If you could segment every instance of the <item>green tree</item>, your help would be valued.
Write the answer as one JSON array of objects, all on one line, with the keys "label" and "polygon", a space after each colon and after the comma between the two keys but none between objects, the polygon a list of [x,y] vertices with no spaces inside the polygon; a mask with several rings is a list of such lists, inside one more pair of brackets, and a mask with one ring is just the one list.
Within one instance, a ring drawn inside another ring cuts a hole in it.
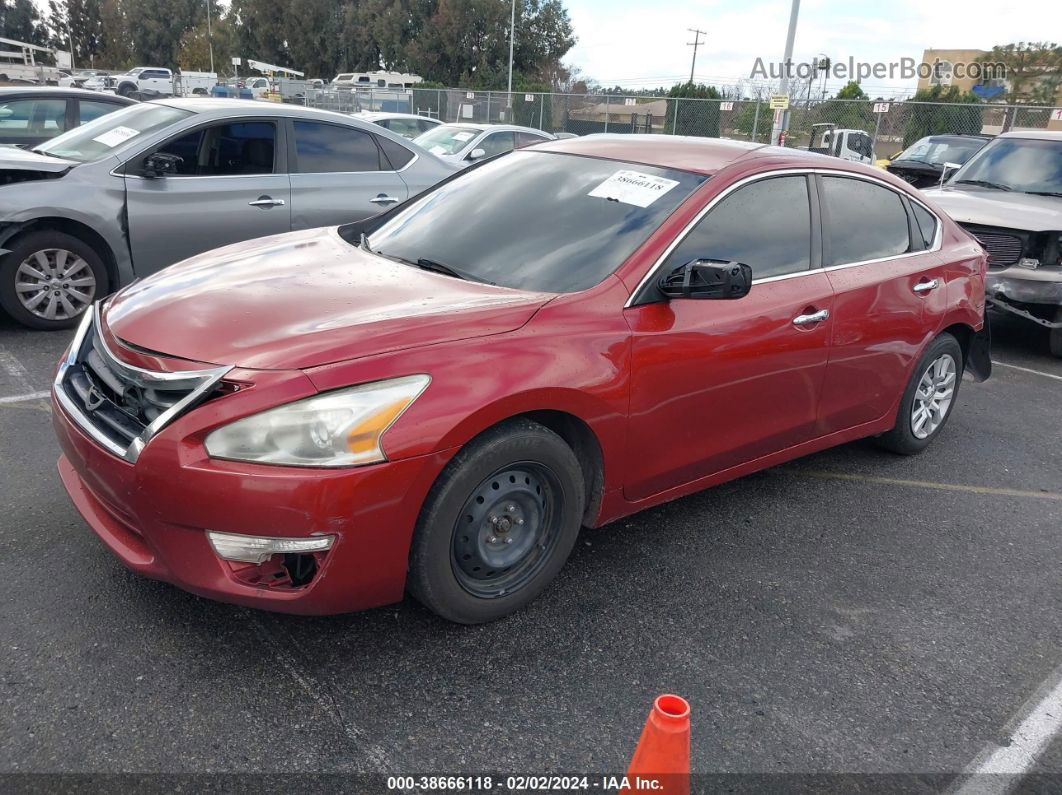
[{"label": "green tree", "polygon": [[837,92],[834,99],[843,100],[867,100],[868,98],[858,82],[853,80],[849,82]]},{"label": "green tree", "polygon": [[[710,137],[720,137],[720,110],[718,101],[703,101],[721,99],[721,94],[715,87],[689,82],[674,85],[668,92],[667,115],[665,119],[665,133]],[[684,99],[701,101],[680,101]]]},{"label": "green tree", "polygon": [[40,12],[32,0],[0,0],[0,36],[30,44],[45,45],[48,39],[46,27],[42,22]]},{"label": "green tree", "polygon": [[[175,65],[182,35],[206,19],[206,6],[202,0],[123,0],[123,8],[128,20],[133,57],[143,65],[170,67]],[[216,18],[220,9],[215,3],[211,13]]]},{"label": "green tree", "polygon": [[1055,42],[1022,42],[994,46],[991,51],[976,60],[980,63],[996,63],[1005,66],[1008,89],[1002,97],[1009,104],[1031,102],[1054,104],[1058,86],[1062,81],[1062,47]]},{"label": "green tree", "polygon": [[910,109],[904,130],[903,147],[906,148],[918,140],[929,135],[951,133],[981,133],[983,124],[982,108],[977,97],[970,93],[963,93],[955,86],[944,87],[940,85],[918,91],[908,105]]}]

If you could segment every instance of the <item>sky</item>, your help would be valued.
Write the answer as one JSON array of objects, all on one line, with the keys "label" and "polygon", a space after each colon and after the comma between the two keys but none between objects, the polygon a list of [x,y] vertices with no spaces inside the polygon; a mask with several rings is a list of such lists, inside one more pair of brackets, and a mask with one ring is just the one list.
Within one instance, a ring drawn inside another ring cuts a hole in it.
[{"label": "sky", "polygon": [[[785,0],[565,0],[578,42],[564,61],[599,83],[636,88],[667,86],[689,79],[693,36],[688,27],[707,31],[706,42],[698,50],[695,79],[712,84],[733,84],[738,78],[748,78],[758,56],[766,62],[781,62],[791,3]],[[809,62],[821,53],[835,59],[890,63],[908,57],[921,61],[924,49],[988,49],[997,44],[1062,37],[1062,3],[1052,0],[893,0],[881,4],[856,0],[802,0],[794,47],[794,60]],[[913,91],[916,80],[902,80],[897,73],[896,79],[867,78],[861,82],[868,95],[887,97]],[[833,91],[845,82],[834,80],[827,85]]]}]

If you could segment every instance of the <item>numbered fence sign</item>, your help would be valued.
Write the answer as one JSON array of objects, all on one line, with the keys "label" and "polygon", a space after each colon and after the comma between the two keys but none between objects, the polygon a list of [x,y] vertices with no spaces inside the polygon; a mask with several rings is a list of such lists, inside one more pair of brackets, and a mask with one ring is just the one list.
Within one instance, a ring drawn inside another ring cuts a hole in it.
[{"label": "numbered fence sign", "polygon": [[637,104],[636,99],[634,98],[625,98],[624,103],[625,106],[633,106]]},{"label": "numbered fence sign", "polygon": [[1062,108],[1052,110],[1051,119],[1053,121],[1062,121]]},{"label": "numbered fence sign", "polygon": [[732,111],[734,107],[734,103],[729,101],[720,103],[720,111]]},{"label": "numbered fence sign", "polygon": [[875,103],[873,107],[873,113],[888,113],[890,108],[890,103]]},{"label": "numbered fence sign", "polygon": [[525,94],[524,99],[525,102],[533,102],[534,100],[534,95],[530,94]]},{"label": "numbered fence sign", "polygon": [[466,92],[466,99],[473,99],[476,97],[475,96],[474,92],[468,91],[470,92]]}]

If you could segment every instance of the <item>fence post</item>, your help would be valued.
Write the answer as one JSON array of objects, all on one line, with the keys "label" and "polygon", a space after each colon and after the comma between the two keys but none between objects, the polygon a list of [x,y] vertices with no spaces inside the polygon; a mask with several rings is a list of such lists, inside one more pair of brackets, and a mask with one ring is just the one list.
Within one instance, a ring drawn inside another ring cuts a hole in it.
[{"label": "fence post", "polygon": [[876,149],[878,138],[880,131],[881,121],[883,114],[881,113],[875,113],[876,121],[874,134],[872,142],[872,158],[876,157]]},{"label": "fence post", "polygon": [[754,117],[754,123],[752,133],[752,139],[754,142],[757,141],[758,128],[758,124],[760,112],[760,101],[757,96]]},{"label": "fence post", "polygon": [[547,95],[543,93],[539,95],[540,104],[539,121],[538,129],[542,129],[543,125],[543,120],[545,99]]},{"label": "fence post", "polygon": [[677,129],[678,109],[681,98],[677,97],[676,96],[673,114],[673,124],[672,135],[678,135]]},{"label": "fence post", "polygon": [[608,132],[609,114],[609,103],[610,97],[607,93],[605,96],[605,117],[604,128],[603,132]]},{"label": "fence post", "polygon": [[486,122],[490,124],[490,114],[491,100],[492,92],[488,90],[487,94],[486,115]]}]

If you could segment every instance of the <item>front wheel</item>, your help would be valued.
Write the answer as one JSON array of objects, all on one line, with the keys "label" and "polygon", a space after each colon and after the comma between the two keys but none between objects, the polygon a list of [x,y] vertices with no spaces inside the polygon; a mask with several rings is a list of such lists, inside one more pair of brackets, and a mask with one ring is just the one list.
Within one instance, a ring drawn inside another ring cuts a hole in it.
[{"label": "front wheel", "polygon": [[[1051,354],[1056,357],[1062,358],[1062,327],[1051,328],[1049,335],[1049,346]],[[1060,307],[1054,317],[1054,323],[1062,323],[1062,307]]]},{"label": "front wheel", "polygon": [[430,492],[421,511],[411,549],[408,588],[417,599],[438,615],[458,623],[473,624],[496,620],[526,605],[546,587],[567,560],[580,529],[585,497],[583,475],[572,449],[556,434],[538,423],[519,419],[491,430],[476,438],[449,463]]},{"label": "front wheel", "polygon": [[103,260],[93,248],[78,238],[56,230],[42,230],[27,234],[13,242],[8,253],[0,260],[0,304],[14,320],[31,328],[46,330],[66,329],[74,326],[96,298],[108,292],[108,279]]},{"label": "front wheel", "polygon": [[951,334],[943,333],[928,346],[915,368],[901,400],[895,427],[877,439],[880,446],[897,453],[908,455],[922,452],[942,430],[953,408],[963,373],[963,358],[961,346]]}]

